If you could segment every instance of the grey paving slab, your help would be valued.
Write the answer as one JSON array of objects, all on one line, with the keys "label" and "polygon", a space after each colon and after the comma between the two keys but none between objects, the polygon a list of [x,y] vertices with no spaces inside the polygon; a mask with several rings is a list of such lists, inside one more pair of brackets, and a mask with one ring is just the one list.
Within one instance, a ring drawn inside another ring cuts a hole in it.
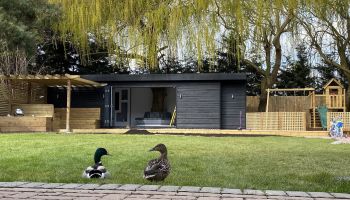
[{"label": "grey paving slab", "polygon": [[350,194],[344,193],[332,193],[330,194],[337,198],[343,198],[350,199]]},{"label": "grey paving slab", "polygon": [[46,184],[38,186],[40,188],[51,189],[56,188],[60,186],[64,185],[64,183],[46,183]]},{"label": "grey paving slab", "polygon": [[309,195],[314,198],[332,198],[333,196],[331,194],[324,192],[308,192]]},{"label": "grey paving slab", "polygon": [[200,191],[200,192],[205,193],[220,193],[221,192],[221,188],[217,187],[202,187]]},{"label": "grey paving slab", "polygon": [[263,191],[259,190],[245,189],[243,190],[243,194],[252,195],[265,195],[265,193]]},{"label": "grey paving slab", "polygon": [[155,191],[159,189],[160,187],[160,185],[144,185],[138,188],[137,189],[137,190],[144,191]]},{"label": "grey paving slab", "polygon": [[31,183],[27,183],[22,185],[17,186],[17,187],[24,188],[38,188],[43,185],[47,183],[32,182]]},{"label": "grey paving slab", "polygon": [[188,186],[184,186],[182,187],[177,191],[180,192],[199,192],[201,189],[201,187],[196,187]]},{"label": "grey paving slab", "polygon": [[178,186],[161,186],[158,190],[158,191],[169,192],[177,192],[180,187]]},{"label": "grey paving slab", "polygon": [[283,196],[287,195],[284,191],[276,190],[266,190],[265,193],[266,195],[273,196]]},{"label": "grey paving slab", "polygon": [[310,197],[310,195],[305,192],[299,191],[286,191],[287,195],[293,197]]},{"label": "grey paving slab", "polygon": [[142,185],[136,184],[124,184],[126,185],[122,185],[118,188],[116,189],[120,190],[123,190],[134,191]]},{"label": "grey paving slab", "polygon": [[220,200],[220,197],[198,197],[198,199],[196,200]]},{"label": "grey paving slab", "polygon": [[60,186],[56,187],[56,188],[63,189],[75,189],[81,186],[83,184],[79,184],[72,183],[68,184],[64,184]]},{"label": "grey paving slab", "polygon": [[122,184],[104,184],[102,185],[101,185],[97,188],[95,189],[104,190],[111,190],[119,188],[121,185]]},{"label": "grey paving slab", "polygon": [[17,187],[21,185],[27,184],[29,182],[1,182],[0,187]]},{"label": "grey paving slab", "polygon": [[103,200],[119,200],[126,199],[124,198],[128,195],[120,194],[109,194],[100,199]]},{"label": "grey paving slab", "polygon": [[98,184],[84,184],[80,186],[75,189],[79,189],[92,190],[97,188],[101,185]]},{"label": "grey paving slab", "polygon": [[240,195],[238,194],[243,194],[241,190],[239,189],[235,189],[223,188],[221,192],[223,194],[235,194]]},{"label": "grey paving slab", "polygon": [[11,196],[9,197],[16,199],[23,199],[33,197],[37,195],[37,193],[35,192],[20,192],[22,193],[18,193]]}]

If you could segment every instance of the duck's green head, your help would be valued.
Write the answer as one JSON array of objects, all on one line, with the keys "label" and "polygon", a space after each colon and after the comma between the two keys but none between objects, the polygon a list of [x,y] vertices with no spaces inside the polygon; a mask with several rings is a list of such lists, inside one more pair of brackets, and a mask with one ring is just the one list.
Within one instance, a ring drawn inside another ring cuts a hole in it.
[{"label": "duck's green head", "polygon": [[163,153],[167,153],[167,149],[165,145],[163,144],[159,144],[157,145],[151,149],[149,150],[152,151],[158,151],[163,154]]},{"label": "duck's green head", "polygon": [[94,158],[95,163],[97,163],[101,161],[101,157],[105,155],[109,155],[106,149],[104,148],[98,148],[95,153]]}]

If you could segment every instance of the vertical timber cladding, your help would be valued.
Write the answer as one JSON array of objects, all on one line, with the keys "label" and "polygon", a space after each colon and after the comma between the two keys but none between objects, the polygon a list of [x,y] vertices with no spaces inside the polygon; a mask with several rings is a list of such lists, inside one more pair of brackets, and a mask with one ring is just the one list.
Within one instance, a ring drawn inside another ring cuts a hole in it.
[{"label": "vertical timber cladding", "polygon": [[220,82],[185,82],[177,85],[177,118],[176,120],[177,128],[201,128],[220,129]]},{"label": "vertical timber cladding", "polygon": [[231,82],[222,82],[221,85],[221,129],[246,129],[246,83],[235,81]]}]

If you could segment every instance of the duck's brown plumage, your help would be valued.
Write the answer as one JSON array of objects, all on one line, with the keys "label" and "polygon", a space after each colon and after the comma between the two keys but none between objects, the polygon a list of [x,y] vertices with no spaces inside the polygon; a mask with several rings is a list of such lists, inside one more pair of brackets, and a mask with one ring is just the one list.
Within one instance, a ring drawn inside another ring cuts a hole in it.
[{"label": "duck's brown plumage", "polygon": [[165,145],[163,144],[158,144],[153,148],[149,151],[159,151],[161,154],[159,158],[155,159],[149,161],[144,171],[144,178],[151,181],[161,181],[165,179],[170,173],[170,169],[171,169],[169,161],[167,157],[167,149]]}]

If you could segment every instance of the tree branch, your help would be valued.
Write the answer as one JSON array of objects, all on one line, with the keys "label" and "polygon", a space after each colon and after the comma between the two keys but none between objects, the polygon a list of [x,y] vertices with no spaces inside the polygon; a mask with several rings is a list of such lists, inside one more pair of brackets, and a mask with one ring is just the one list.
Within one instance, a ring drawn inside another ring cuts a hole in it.
[{"label": "tree branch", "polygon": [[216,12],[219,17],[223,23],[224,27],[229,30],[234,30],[233,28],[228,25],[225,19],[221,14],[220,6],[219,5],[217,1],[218,0],[214,0],[215,4],[217,8],[217,11]]},{"label": "tree branch", "polygon": [[242,62],[246,64],[255,70],[260,74],[264,76],[266,76],[266,75],[265,71],[260,68],[254,63],[251,61],[247,59],[242,59]]},{"label": "tree branch", "polygon": [[285,32],[286,28],[292,20],[293,17],[292,14],[288,14],[286,20],[284,21],[280,27],[277,27],[276,34],[275,38],[274,38],[273,43],[274,45],[277,41],[275,40],[279,40],[282,33]]},{"label": "tree branch", "polygon": [[322,47],[321,46],[318,42],[316,38],[317,36],[312,34],[312,30],[311,29],[307,23],[307,22],[300,20],[301,23],[304,28],[309,36],[312,42],[311,46],[312,45],[313,45],[322,58],[326,63],[339,69],[347,73],[350,73],[350,70],[346,68],[338,63],[332,60],[322,51]]}]

